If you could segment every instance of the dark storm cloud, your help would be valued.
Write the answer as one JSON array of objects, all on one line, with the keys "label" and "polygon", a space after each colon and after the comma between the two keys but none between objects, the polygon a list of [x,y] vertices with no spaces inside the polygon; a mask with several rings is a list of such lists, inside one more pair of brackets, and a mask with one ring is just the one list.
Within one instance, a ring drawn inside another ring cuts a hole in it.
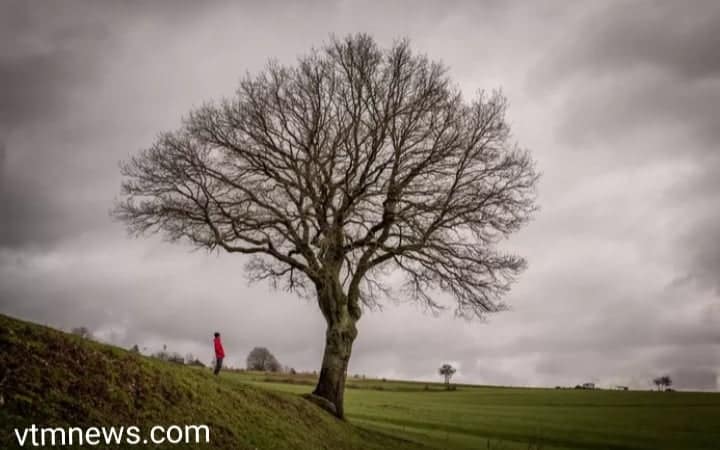
[{"label": "dark storm cloud", "polygon": [[57,218],[63,216],[62,207],[52,201],[50,191],[44,192],[26,184],[9,174],[0,172],[0,225],[0,247],[19,248],[29,245],[45,245],[64,237],[66,230],[58,226]]},{"label": "dark storm cloud", "polygon": [[[56,119],[56,115],[65,113],[69,95],[91,77],[97,64],[92,54],[105,37],[102,29],[90,24],[73,22],[56,3],[19,2],[3,2],[0,9],[0,139],[3,151],[0,169],[0,247],[19,247],[30,244],[46,244],[62,237],[64,230],[57,226],[57,217],[61,217],[61,207],[52,199],[59,189],[42,188],[33,182],[31,172],[18,169],[16,162],[30,154],[41,155],[49,144],[44,142],[39,149],[15,144],[13,140],[26,141],[29,134],[38,134],[36,127],[45,128]],[[48,167],[42,163],[50,157],[43,154],[33,173],[47,176]]]},{"label": "dark storm cloud", "polygon": [[533,72],[529,85],[540,92],[569,84],[574,88],[566,103],[565,121],[561,126],[562,134],[574,142],[618,140],[627,133],[641,127],[687,127],[687,132],[700,135],[706,142],[715,142],[720,136],[720,120],[714,112],[720,100],[720,52],[720,3],[708,1],[690,5],[678,2],[616,2],[607,7],[587,13],[572,31],[574,35],[557,43]]},{"label": "dark storm cloud", "polygon": [[[64,214],[58,196],[64,188],[56,184],[53,188],[37,181],[50,178],[53,170],[52,160],[61,156],[51,149],[62,144],[45,140],[35,140],[36,148],[27,144],[28,135],[42,135],[63,115],[67,116],[70,96],[93,78],[99,63],[96,57],[108,36],[102,24],[77,20],[76,14],[67,12],[75,6],[69,3],[63,6],[58,3],[4,2],[0,10],[2,25],[0,32],[0,139],[4,140],[5,149],[4,160],[0,170],[0,247],[19,248],[26,245],[45,245],[62,238],[69,228],[76,228],[77,223],[61,226],[70,218],[79,214]],[[21,161],[35,157],[32,168],[22,166]]]},{"label": "dark storm cloud", "polygon": [[584,155],[601,150],[614,167],[629,165],[637,167],[660,163],[695,167],[691,174],[680,177],[664,194],[663,210],[673,209],[682,215],[675,227],[665,238],[673,243],[676,263],[685,267],[680,276],[696,279],[720,292],[718,277],[720,268],[720,196],[718,147],[720,140],[720,117],[716,112],[720,106],[720,5],[709,0],[690,4],[675,2],[618,2],[587,12],[573,29],[573,38],[559,41],[536,68],[529,84],[540,93],[561,92],[562,113],[557,126],[558,136]]},{"label": "dark storm cloud", "polygon": [[7,132],[18,126],[49,119],[62,110],[67,95],[94,74],[98,49],[108,37],[104,26],[98,22],[77,20],[77,11],[69,12],[80,4],[41,3],[10,1],[0,6],[0,78],[0,130]]},{"label": "dark storm cloud", "polygon": [[24,55],[0,60],[0,122],[5,130],[28,122],[41,120],[56,113],[62,107],[62,98],[66,89],[78,81],[72,77],[76,67],[82,67],[82,59],[68,51],[58,50],[48,54],[36,54]]},{"label": "dark storm cloud", "polygon": [[[578,86],[577,93],[567,100],[564,106],[567,112],[566,120],[560,124],[558,132],[572,144],[578,147],[611,142],[616,144],[637,131],[651,133],[659,129],[666,129],[693,136],[699,145],[680,149],[667,146],[646,149],[656,154],[663,153],[667,155],[678,151],[704,154],[709,152],[720,137],[720,118],[715,112],[720,101],[720,79],[700,82],[693,86],[692,82],[667,78],[667,73],[645,73],[641,72],[619,72],[609,79],[594,81],[592,88]],[[643,150],[635,148],[637,153],[647,153]]]},{"label": "dark storm cloud", "polygon": [[120,43],[145,23],[158,28],[169,25],[179,30],[217,8],[218,2],[169,1],[148,2],[138,1],[114,2],[97,2],[86,0],[74,0],[62,2],[30,2],[19,0],[4,1],[0,9],[0,132],[9,133],[17,127],[40,122],[46,124],[60,114],[67,114],[68,97],[86,88],[112,60]]},{"label": "dark storm cloud", "polygon": [[716,51],[720,43],[720,5],[713,0],[696,1],[691,4],[671,1],[653,1],[615,2],[590,11],[578,25],[581,32],[560,44],[560,53],[549,61],[546,74],[553,77],[558,75],[571,76],[583,71],[585,75],[600,76],[647,66],[667,71],[685,80],[700,80],[720,76],[720,54]]},{"label": "dark storm cloud", "polygon": [[[77,0],[65,2],[35,2],[17,1],[3,2],[0,9],[0,140],[4,145],[3,163],[0,167],[0,247],[17,248],[55,244],[64,237],[80,234],[107,222],[107,206],[100,206],[108,201],[90,198],[94,190],[78,188],[77,174],[82,167],[100,166],[106,171],[117,171],[116,162],[107,160],[88,147],[88,143],[106,133],[96,117],[88,116],[79,111],[81,103],[93,102],[89,94],[96,88],[110,90],[114,87],[102,85],[108,68],[125,40],[142,21],[148,21],[157,27],[172,26],[183,27],[190,21],[200,19],[204,10],[194,2],[143,2],[139,1],[110,3]],[[102,114],[112,114],[113,105],[104,104]],[[120,129],[122,123],[112,125]]]}]

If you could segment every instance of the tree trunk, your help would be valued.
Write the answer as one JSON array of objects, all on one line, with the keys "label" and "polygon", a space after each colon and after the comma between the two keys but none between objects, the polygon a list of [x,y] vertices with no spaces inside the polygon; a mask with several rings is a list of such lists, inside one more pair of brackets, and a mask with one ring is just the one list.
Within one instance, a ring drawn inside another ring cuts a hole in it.
[{"label": "tree trunk", "polygon": [[344,408],[343,404],[344,392],[347,370],[353,343],[357,335],[356,320],[346,313],[336,320],[329,319],[326,334],[326,342],[322,365],[317,385],[312,395],[320,398],[319,404],[339,418],[344,418]]}]

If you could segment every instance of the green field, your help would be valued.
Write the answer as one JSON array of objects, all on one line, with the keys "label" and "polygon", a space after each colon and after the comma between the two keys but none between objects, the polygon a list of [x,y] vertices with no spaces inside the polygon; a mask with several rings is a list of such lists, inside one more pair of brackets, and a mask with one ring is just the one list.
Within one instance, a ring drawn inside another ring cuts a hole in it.
[{"label": "green field", "polygon": [[[720,394],[716,393],[503,388],[460,385],[455,391],[445,391],[440,384],[351,379],[346,395],[346,412],[351,423],[372,429],[387,432],[443,449],[682,449],[720,449]],[[269,389],[300,394],[311,391],[312,376],[277,376],[248,372],[225,374],[228,381],[250,383]]]},{"label": "green field", "polygon": [[[209,424],[212,430],[212,448],[239,449],[345,450],[497,449],[720,449],[720,393],[531,389],[459,385],[454,391],[446,391],[441,384],[349,378],[345,404],[348,422],[341,422],[298,395],[312,391],[313,375],[276,375],[253,372],[224,372],[216,378],[207,370],[164,362],[0,315],[0,448],[16,448],[11,429],[33,423],[43,426],[77,426],[179,424]],[[183,448],[176,445],[155,448]],[[145,445],[126,448],[153,448]]]}]

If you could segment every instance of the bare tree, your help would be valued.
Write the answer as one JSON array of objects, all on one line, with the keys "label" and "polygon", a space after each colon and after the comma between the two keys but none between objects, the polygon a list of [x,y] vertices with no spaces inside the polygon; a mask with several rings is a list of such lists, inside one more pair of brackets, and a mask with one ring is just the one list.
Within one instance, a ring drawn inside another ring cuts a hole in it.
[{"label": "bare tree", "polygon": [[450,385],[450,380],[452,376],[456,373],[456,369],[451,365],[446,363],[442,365],[439,369],[439,374],[443,376],[446,387],[446,389],[449,389]]},{"label": "bare tree", "polygon": [[661,377],[663,382],[664,387],[667,389],[671,387],[673,382],[672,381],[671,377],[667,375],[663,375],[665,376]]},{"label": "bare tree", "polygon": [[663,390],[664,388],[668,388],[672,385],[672,381],[671,377],[667,375],[662,376],[654,379],[653,382],[658,388],[658,390]]},{"label": "bare tree", "polygon": [[[471,317],[502,309],[501,297],[525,264],[523,258],[496,250],[496,243],[524,225],[534,210],[536,175],[530,154],[510,142],[510,129],[505,119],[506,101],[501,93],[481,93],[468,102],[451,82],[443,65],[413,53],[405,40],[383,50],[369,36],[361,34],[332,40],[329,44],[300,58],[294,67],[271,63],[258,75],[244,78],[234,98],[192,110],[179,130],[162,134],[151,147],[123,164],[122,198],[113,212],[135,234],[160,231],[167,239],[188,241],[198,247],[250,255],[246,268],[250,280],[265,280],[315,300],[327,323],[325,349],[314,399],[343,418],[343,395],[347,368],[363,309],[378,306],[382,299],[401,295],[435,310],[443,307],[434,294],[441,291],[454,296],[458,316]],[[402,287],[390,282],[390,272],[405,275]]]},{"label": "bare tree", "polygon": [[282,366],[276,358],[267,348],[261,347],[254,347],[248,355],[246,362],[246,366],[248,370],[254,370],[274,372],[279,372]]},{"label": "bare tree", "polygon": [[662,381],[660,377],[653,379],[653,383],[657,388],[659,390],[661,389],[661,385]]}]

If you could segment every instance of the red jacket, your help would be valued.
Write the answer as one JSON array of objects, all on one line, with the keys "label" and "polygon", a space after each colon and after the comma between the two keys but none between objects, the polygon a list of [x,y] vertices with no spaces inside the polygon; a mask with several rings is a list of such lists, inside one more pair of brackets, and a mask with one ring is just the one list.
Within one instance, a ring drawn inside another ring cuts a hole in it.
[{"label": "red jacket", "polygon": [[225,356],[224,350],[221,342],[220,337],[215,337],[214,340],[214,346],[216,358],[224,358]]}]

